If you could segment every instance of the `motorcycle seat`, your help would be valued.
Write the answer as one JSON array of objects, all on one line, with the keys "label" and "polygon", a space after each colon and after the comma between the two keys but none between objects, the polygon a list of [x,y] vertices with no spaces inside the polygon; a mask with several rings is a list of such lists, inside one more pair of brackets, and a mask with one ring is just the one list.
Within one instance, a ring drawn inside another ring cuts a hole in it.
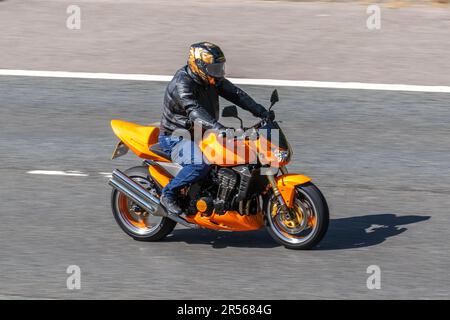
[{"label": "motorcycle seat", "polygon": [[160,147],[159,143],[158,143],[151,145],[149,149],[151,150],[150,151],[161,157],[162,157],[168,160],[171,160],[171,158],[170,154],[167,153],[163,151],[164,150]]}]

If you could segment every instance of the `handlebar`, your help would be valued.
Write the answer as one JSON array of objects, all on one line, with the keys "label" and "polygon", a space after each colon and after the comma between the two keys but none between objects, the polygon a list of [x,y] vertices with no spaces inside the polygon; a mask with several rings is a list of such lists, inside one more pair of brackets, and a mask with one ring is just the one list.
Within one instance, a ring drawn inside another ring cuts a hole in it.
[{"label": "handlebar", "polygon": [[[233,134],[233,138],[237,140],[237,139],[241,139],[245,137],[245,136],[249,137],[249,135],[244,134],[249,130],[254,129],[256,130],[266,125],[268,122],[273,120],[274,118],[275,117],[269,117],[271,116],[263,118],[253,125],[254,126],[248,127],[243,127],[238,129],[230,128],[224,130],[218,133],[218,135],[222,137],[227,137],[231,135],[226,133],[229,132],[229,129],[233,129],[235,134],[238,130],[242,130],[242,133],[238,135]],[[259,136],[257,131],[255,131],[258,136]]]},{"label": "handlebar", "polygon": [[223,138],[238,140],[250,139],[252,136],[256,134],[256,138],[258,138],[259,134],[257,130],[255,130],[249,134],[248,130],[254,129],[256,129],[252,127],[250,128],[245,128],[236,130],[232,132],[230,131],[229,130],[227,135],[227,131],[222,131],[218,133],[218,137],[219,136]]}]

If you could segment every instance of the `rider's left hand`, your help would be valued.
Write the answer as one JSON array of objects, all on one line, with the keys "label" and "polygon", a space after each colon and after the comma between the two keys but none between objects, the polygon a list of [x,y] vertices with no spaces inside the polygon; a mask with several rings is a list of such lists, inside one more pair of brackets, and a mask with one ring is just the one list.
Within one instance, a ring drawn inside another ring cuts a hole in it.
[{"label": "rider's left hand", "polygon": [[267,110],[261,114],[260,117],[260,118],[269,120],[273,121],[275,118],[275,114],[273,110]]}]

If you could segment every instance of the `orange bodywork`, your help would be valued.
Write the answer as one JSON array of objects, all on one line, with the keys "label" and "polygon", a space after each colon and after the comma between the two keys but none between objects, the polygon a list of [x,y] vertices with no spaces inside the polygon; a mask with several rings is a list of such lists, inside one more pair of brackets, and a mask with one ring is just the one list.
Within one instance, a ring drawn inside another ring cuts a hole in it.
[{"label": "orange bodywork", "polygon": [[[235,141],[234,139],[230,139],[218,138],[215,133],[209,133],[204,139],[199,142],[199,147],[202,152],[209,163],[221,166],[236,166],[236,165],[257,163],[257,153],[264,153],[264,159],[260,159],[264,163],[269,163],[276,166],[276,160],[271,151],[271,144],[261,138],[256,141],[246,140]],[[167,162],[170,161],[150,151],[150,146],[158,142],[159,131],[159,127],[155,126],[144,126],[133,123],[120,120],[111,120],[111,126],[116,136],[131,150],[140,158],[149,159],[157,161]]]},{"label": "orange bodywork", "polygon": [[284,163],[279,163],[274,153],[274,150],[279,148],[277,146],[268,141],[262,136],[256,140],[251,140],[247,139],[243,140],[226,139],[221,137],[220,138],[214,133],[209,133],[199,144],[200,149],[205,157],[210,163],[225,167],[226,166],[235,166],[245,164],[256,164],[258,159],[260,160],[262,164],[268,164],[273,167],[278,167],[286,164]]},{"label": "orange bodywork", "polygon": [[189,216],[185,219],[189,221],[189,222],[197,224],[205,228],[210,229],[217,230],[240,231],[248,231],[257,230],[261,228],[264,224],[264,220],[262,212],[254,215],[246,216],[241,215],[237,212],[233,211],[227,211],[225,214],[221,215],[214,213],[210,216],[203,216],[200,212],[193,216]]},{"label": "orange bodywork", "polygon": [[150,159],[157,161],[162,161],[167,162],[168,160],[164,158],[157,155],[149,150],[150,146],[158,142],[159,131],[159,127],[151,126],[144,126],[129,122],[118,120],[111,120],[111,126],[115,135],[139,157],[141,158]]},{"label": "orange bodywork", "polygon": [[234,141],[234,139],[223,139],[225,138],[218,139],[217,135],[213,133],[209,133],[199,144],[199,147],[207,160],[212,164],[223,166],[234,166],[242,164],[256,163],[257,158],[254,150],[250,144],[254,142],[246,141]]},{"label": "orange bodywork", "polygon": [[173,177],[157,166],[151,166],[153,165],[149,166],[149,172],[151,176],[157,183],[163,187],[165,187],[170,181]]},{"label": "orange bodywork", "polygon": [[277,186],[287,206],[291,208],[293,205],[293,201],[295,193],[295,186],[299,185],[304,184],[311,181],[311,178],[307,176],[298,174],[287,174],[276,177]]}]

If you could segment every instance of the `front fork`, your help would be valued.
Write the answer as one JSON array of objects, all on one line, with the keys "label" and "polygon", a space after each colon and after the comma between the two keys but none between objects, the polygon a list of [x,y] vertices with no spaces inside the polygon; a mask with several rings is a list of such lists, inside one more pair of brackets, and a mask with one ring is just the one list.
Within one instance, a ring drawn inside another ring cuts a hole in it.
[{"label": "front fork", "polygon": [[[283,213],[288,214],[290,214],[290,210],[288,210],[286,203],[279,190],[275,179],[275,175],[271,173],[267,173],[267,177],[270,184],[272,188],[274,194],[278,202]],[[283,166],[279,168],[282,174],[287,174],[288,172],[287,167]]]}]

